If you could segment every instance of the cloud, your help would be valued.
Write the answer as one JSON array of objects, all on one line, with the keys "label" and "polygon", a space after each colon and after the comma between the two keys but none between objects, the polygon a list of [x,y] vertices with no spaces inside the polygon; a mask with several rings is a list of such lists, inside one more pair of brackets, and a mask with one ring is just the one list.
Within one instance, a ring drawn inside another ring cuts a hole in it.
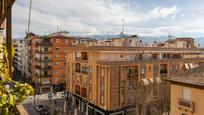
[{"label": "cloud", "polygon": [[[141,6],[142,9],[134,8],[130,3],[132,2],[118,2],[111,0],[34,0],[33,2],[31,20],[31,31],[38,34],[47,34],[57,31],[57,26],[59,26],[60,30],[65,30],[71,33],[82,35],[87,34],[99,34],[114,33],[112,34],[120,33],[121,29],[121,20],[125,18],[125,32],[128,33],[147,35],[163,35],[169,32],[174,31],[184,31],[188,27],[182,27],[179,20],[175,19],[183,13],[184,13],[183,9],[177,6],[179,5],[165,6],[165,7],[159,4],[156,7],[146,8],[148,6]],[[28,12],[29,4],[29,0],[18,0],[15,4],[13,10],[13,29],[14,37],[21,37],[27,30]],[[174,22],[171,26],[168,21],[171,18]],[[201,26],[194,30],[202,30]],[[142,23],[144,27],[137,26]],[[161,19],[165,21],[165,23],[161,23]],[[196,25],[200,25],[200,22]],[[157,24],[158,26],[154,26]]]},{"label": "cloud", "polygon": [[158,18],[166,18],[167,16],[171,16],[175,17],[176,14],[182,10],[176,7],[178,6],[175,5],[171,7],[162,7],[160,6],[155,8],[150,11],[150,12],[146,17],[147,19]]}]

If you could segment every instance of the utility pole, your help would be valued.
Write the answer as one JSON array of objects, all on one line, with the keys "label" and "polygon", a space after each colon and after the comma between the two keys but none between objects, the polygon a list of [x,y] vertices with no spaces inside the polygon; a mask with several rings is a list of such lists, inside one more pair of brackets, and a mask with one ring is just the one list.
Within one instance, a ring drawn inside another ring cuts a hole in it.
[{"label": "utility pole", "polygon": [[30,0],[29,12],[28,25],[28,34],[30,31],[30,26],[31,14],[32,2],[32,0]]}]

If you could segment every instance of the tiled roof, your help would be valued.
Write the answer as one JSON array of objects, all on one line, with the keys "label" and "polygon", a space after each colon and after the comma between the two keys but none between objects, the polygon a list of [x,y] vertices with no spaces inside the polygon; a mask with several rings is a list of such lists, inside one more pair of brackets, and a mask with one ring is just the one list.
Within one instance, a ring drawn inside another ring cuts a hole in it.
[{"label": "tiled roof", "polygon": [[148,47],[132,47],[116,46],[91,46],[81,45],[78,45],[70,47],[66,50],[74,50],[89,51],[204,51],[204,49],[202,48],[164,48]]},{"label": "tiled roof", "polygon": [[193,85],[204,86],[204,64],[203,64],[201,65],[200,65],[197,67],[190,70],[188,70],[181,74],[175,75],[172,77],[167,78],[168,81],[170,81],[184,83]]}]

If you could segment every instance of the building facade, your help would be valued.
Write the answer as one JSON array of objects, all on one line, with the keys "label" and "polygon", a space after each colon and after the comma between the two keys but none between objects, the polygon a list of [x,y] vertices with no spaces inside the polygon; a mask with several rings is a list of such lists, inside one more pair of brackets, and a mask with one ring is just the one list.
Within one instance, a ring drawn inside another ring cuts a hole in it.
[{"label": "building facade", "polygon": [[13,75],[19,78],[20,76],[22,80],[27,80],[26,77],[27,79],[28,71],[28,63],[27,63],[28,61],[27,54],[28,56],[27,51],[28,51],[27,48],[27,44],[25,40],[23,39],[17,39],[13,40],[14,47],[15,49],[15,53],[13,61],[14,70],[15,72],[14,71],[15,75]]},{"label": "building facade", "polygon": [[168,84],[164,79],[169,76],[178,73],[190,68],[185,67],[185,64],[191,63],[191,69],[192,68],[199,63],[204,61],[203,55],[204,51],[201,49],[189,49],[191,50],[183,49],[156,48],[140,47],[129,47],[107,46],[91,46],[79,45],[77,46],[68,48],[67,54],[66,87],[69,95],[74,105],[80,108],[81,111],[86,111],[88,115],[94,114],[93,111],[98,114],[119,114],[130,113],[134,114],[139,113],[143,115],[150,114],[156,115],[170,111],[169,110],[169,91]]},{"label": "building facade", "polygon": [[196,46],[193,38],[177,38],[173,39],[170,39],[165,42],[164,47],[171,48],[196,48]]},{"label": "building facade", "polygon": [[67,32],[57,32],[59,33],[55,33],[48,35],[44,36],[40,36],[32,34],[28,34],[29,55],[30,61],[29,59],[30,71],[30,77],[37,92],[40,93],[44,93],[54,91],[61,91],[65,89],[65,61],[65,57],[64,50],[72,44],[73,38],[74,37],[69,37]]},{"label": "building facade", "polygon": [[73,44],[73,40],[75,40],[71,37],[68,37],[68,35],[62,34],[58,33],[60,34],[51,35],[51,37],[50,37],[52,41],[52,68],[53,74],[52,72],[52,77],[51,81],[52,79],[53,90],[57,91],[61,91],[66,89],[65,74],[65,66],[66,68],[65,61],[66,63],[65,58],[66,60],[65,55],[65,50]]},{"label": "building facade", "polygon": [[204,102],[203,104],[204,88],[203,82],[204,78],[204,74],[203,69],[204,71],[204,66],[202,63],[201,65],[193,69],[186,71],[182,74],[177,75],[176,77],[174,76],[170,77],[168,80],[170,81],[171,85],[170,84],[171,92],[171,96],[170,115],[203,115],[203,110]]}]

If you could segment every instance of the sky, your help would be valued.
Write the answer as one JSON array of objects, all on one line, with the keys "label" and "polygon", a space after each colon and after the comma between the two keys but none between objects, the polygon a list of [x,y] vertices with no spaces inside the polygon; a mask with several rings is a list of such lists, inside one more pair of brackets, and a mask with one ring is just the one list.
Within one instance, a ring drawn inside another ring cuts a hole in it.
[{"label": "sky", "polygon": [[[204,5],[204,0],[32,0],[31,23],[30,30],[36,34],[42,35],[47,34],[58,31],[67,31],[74,35],[100,35],[119,34],[122,30],[122,20],[124,20],[124,34],[136,34],[140,36],[166,36],[170,33],[172,35],[177,36],[200,37],[204,36],[204,10],[203,3]],[[13,7],[13,34],[14,38],[20,38],[24,37],[28,27],[29,0],[16,0],[16,1]]]}]

